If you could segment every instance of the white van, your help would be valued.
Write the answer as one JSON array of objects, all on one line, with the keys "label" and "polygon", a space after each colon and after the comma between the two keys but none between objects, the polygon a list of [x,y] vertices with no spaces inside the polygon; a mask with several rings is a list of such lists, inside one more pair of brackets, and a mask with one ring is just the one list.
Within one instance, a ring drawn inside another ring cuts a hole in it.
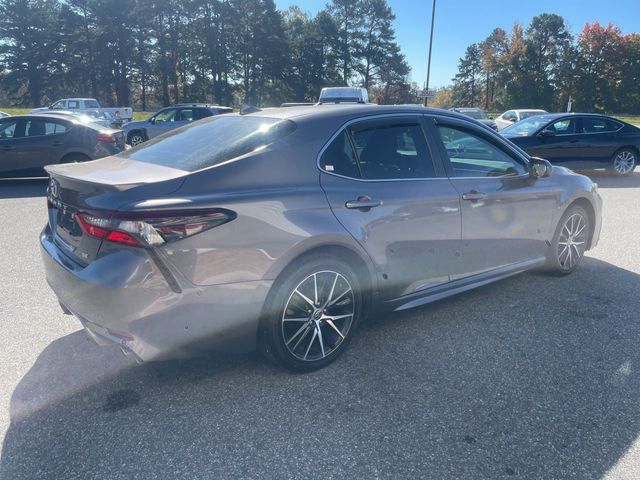
[{"label": "white van", "polygon": [[321,90],[318,104],[335,103],[349,103],[353,102],[358,103],[369,103],[369,101],[367,89],[359,87],[326,87]]}]

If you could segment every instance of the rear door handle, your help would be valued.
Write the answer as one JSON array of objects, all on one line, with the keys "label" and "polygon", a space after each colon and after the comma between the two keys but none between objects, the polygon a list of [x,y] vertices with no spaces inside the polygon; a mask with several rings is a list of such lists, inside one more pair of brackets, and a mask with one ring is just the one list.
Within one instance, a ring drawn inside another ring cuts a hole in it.
[{"label": "rear door handle", "polygon": [[62,146],[64,145],[63,142],[56,141],[55,143],[54,141],[52,145],[58,147],[58,146]]},{"label": "rear door handle", "polygon": [[462,199],[465,200],[472,201],[476,201],[484,199],[487,197],[487,194],[475,190],[471,190],[471,191],[462,195]]},{"label": "rear door handle", "polygon": [[345,203],[345,207],[348,209],[359,209],[365,211],[369,210],[372,208],[382,205],[382,201],[374,200],[370,197],[366,195],[362,195],[364,196],[359,196],[357,200],[350,200]]}]

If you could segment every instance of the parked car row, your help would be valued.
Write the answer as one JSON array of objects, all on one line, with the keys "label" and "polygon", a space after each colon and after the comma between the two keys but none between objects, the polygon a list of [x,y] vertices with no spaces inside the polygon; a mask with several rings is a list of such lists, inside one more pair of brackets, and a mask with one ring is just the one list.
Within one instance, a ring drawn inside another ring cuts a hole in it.
[{"label": "parked car row", "polygon": [[[551,114],[543,110],[529,109],[508,110],[491,122],[480,108],[452,108],[451,110],[475,119],[500,133],[531,155],[547,159],[553,163],[576,169],[591,169],[606,168],[619,175],[628,175],[634,171],[640,160],[640,129],[623,121],[599,114],[559,113]],[[468,144],[458,144],[460,148],[481,148],[480,146]]]},{"label": "parked car row", "polygon": [[91,98],[68,98],[59,100],[47,107],[41,107],[31,110],[31,113],[45,113],[54,110],[60,110],[78,112],[88,112],[109,113],[119,120],[124,122],[132,120],[133,116],[133,111],[131,107],[102,108],[98,100]]},{"label": "parked car row", "polygon": [[143,360],[191,355],[214,349],[225,351],[261,350],[290,370],[309,371],[328,365],[346,349],[367,313],[411,308],[541,266],[558,275],[569,274],[579,266],[585,251],[597,245],[601,224],[601,199],[591,179],[531,156],[494,131],[459,113],[415,107],[341,104],[302,106],[210,117],[152,139],[116,155],[87,163],[49,166],[48,219],[40,240],[47,280],[65,312],[75,315],[98,344],[114,344]]}]

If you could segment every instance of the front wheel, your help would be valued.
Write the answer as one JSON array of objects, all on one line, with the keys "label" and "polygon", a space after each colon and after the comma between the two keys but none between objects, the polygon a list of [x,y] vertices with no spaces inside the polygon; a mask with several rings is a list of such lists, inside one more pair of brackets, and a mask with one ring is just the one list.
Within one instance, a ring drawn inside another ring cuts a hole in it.
[{"label": "front wheel", "polygon": [[636,152],[630,149],[625,148],[616,152],[613,157],[611,163],[611,167],[612,171],[618,175],[627,175],[631,174],[634,170],[638,162],[638,158]]},{"label": "front wheel", "polygon": [[362,309],[362,297],[358,280],[353,268],[338,258],[321,255],[302,262],[287,270],[274,286],[272,291],[273,295],[267,303],[265,312],[264,339],[268,353],[281,365],[290,370],[301,372],[311,371],[325,366],[337,358],[346,348],[350,342],[357,326]]},{"label": "front wheel", "polygon": [[144,137],[141,133],[136,131],[136,132],[131,133],[128,138],[128,143],[133,147],[137,146],[145,141]]},{"label": "front wheel", "polygon": [[590,230],[589,218],[585,210],[579,206],[575,205],[568,208],[559,222],[547,254],[547,259],[546,266],[548,271],[553,274],[560,275],[566,275],[573,272],[581,262],[588,245]]}]

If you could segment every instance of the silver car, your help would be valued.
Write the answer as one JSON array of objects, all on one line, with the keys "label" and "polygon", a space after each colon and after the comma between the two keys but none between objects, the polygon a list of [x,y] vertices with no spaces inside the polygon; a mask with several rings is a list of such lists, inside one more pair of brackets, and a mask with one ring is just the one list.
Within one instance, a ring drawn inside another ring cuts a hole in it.
[{"label": "silver car", "polygon": [[90,162],[49,167],[48,199],[49,221],[40,238],[47,279],[65,312],[74,314],[99,344],[116,344],[143,360],[183,356],[210,350],[247,351],[259,348],[290,370],[308,371],[331,363],[348,346],[360,322],[371,312],[397,311],[421,305],[540,266],[560,276],[574,271],[586,251],[597,243],[601,225],[601,199],[592,180],[528,155],[508,141],[469,118],[456,113],[417,107],[362,105],[329,105],[266,110],[242,116],[235,114],[214,117],[171,132],[115,156]]}]

